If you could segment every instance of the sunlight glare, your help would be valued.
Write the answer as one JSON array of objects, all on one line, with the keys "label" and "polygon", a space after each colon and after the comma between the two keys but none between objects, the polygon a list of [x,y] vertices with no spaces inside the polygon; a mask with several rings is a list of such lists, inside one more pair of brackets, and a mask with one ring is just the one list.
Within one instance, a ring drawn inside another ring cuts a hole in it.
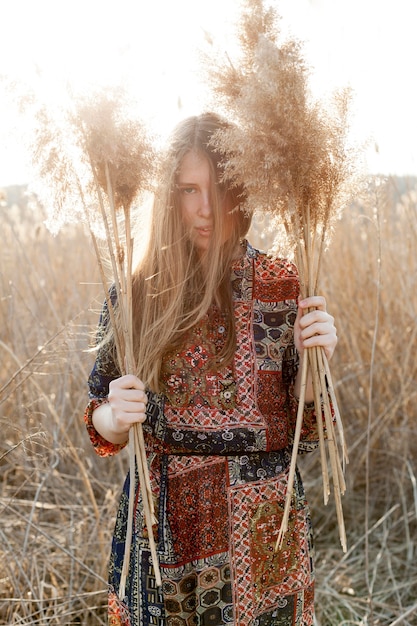
[{"label": "sunlight glare", "polygon": [[[110,87],[126,85],[133,98],[140,104],[140,113],[158,135],[165,136],[179,119],[201,109],[206,99],[204,76],[198,54],[212,38],[219,53],[229,53],[233,44],[234,30],[241,5],[240,0],[214,0],[210,3],[197,3],[193,0],[155,0],[151,3],[141,3],[136,0],[121,0],[117,3],[94,0],[79,3],[66,0],[2,0],[3,29],[0,39],[0,76],[13,83],[17,92],[32,91],[38,101],[47,101],[50,106],[62,106],[71,92],[78,94],[91,91],[98,86]],[[414,35],[413,0],[398,0],[395,4],[373,0],[270,0],[282,17],[281,29],[302,42],[308,66],[312,67],[311,84],[314,95],[320,98],[339,87],[351,85],[354,93],[354,132],[360,140],[371,139],[371,169],[402,174],[417,172],[415,149],[417,137],[414,115],[417,103],[413,85],[413,61],[417,54],[417,40]],[[10,184],[29,176],[21,143],[30,130],[30,120],[16,114],[17,105],[8,92],[1,95],[0,138],[0,184]]]}]

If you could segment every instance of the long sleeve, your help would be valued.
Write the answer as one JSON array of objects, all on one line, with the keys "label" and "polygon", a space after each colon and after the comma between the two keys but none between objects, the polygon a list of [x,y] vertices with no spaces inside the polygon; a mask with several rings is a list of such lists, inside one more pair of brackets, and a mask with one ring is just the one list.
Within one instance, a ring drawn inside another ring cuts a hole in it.
[{"label": "long sleeve", "polygon": [[97,330],[96,341],[98,346],[96,359],[88,379],[88,389],[89,401],[84,413],[84,419],[91,442],[98,455],[103,456],[107,456],[115,454],[125,447],[126,444],[114,444],[104,439],[95,428],[92,419],[93,412],[99,406],[107,401],[110,382],[121,375],[116,363],[115,354],[115,350],[113,342],[103,343],[109,321],[109,317],[107,303],[104,303]]}]

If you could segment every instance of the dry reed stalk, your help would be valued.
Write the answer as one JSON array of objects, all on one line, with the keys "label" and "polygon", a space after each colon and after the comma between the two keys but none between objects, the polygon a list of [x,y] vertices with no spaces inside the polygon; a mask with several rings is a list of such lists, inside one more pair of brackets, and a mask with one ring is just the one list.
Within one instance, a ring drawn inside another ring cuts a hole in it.
[{"label": "dry reed stalk", "polygon": [[[331,375],[324,349],[316,348],[307,349],[302,365],[301,376],[301,391],[299,399],[294,439],[287,486],[286,497],[283,516],[275,547],[276,551],[281,548],[288,526],[300,435],[302,426],[307,379],[310,372],[312,379],[315,411],[318,418],[317,422],[323,487],[324,505],[328,503],[330,492],[328,463],[330,463],[340,540],[343,552],[347,551],[347,542],[341,497],[345,492],[346,488],[342,468],[347,461],[347,451],[344,442],[343,428],[335,394],[330,397],[327,385],[333,386]],[[297,243],[297,264],[300,269],[301,279],[306,286],[306,296],[314,295],[317,288],[319,270],[322,252],[323,233],[326,223],[322,228],[317,238],[317,231],[311,232],[311,220],[308,204],[302,220],[297,214],[291,222],[302,225],[297,228],[302,234],[302,240]],[[342,446],[342,461],[333,422],[331,399],[333,403],[333,410],[337,416],[336,421]],[[326,430],[326,438],[324,432],[321,416],[323,414]],[[288,231],[290,226],[286,225]]]},{"label": "dry reed stalk", "polygon": [[[120,374],[136,374],[137,369],[133,348],[132,305],[133,239],[131,225],[131,204],[150,186],[153,151],[142,125],[129,117],[123,94],[117,93],[94,94],[92,98],[79,103],[74,112],[67,114],[64,127],[55,128],[47,111],[41,111],[34,154],[35,164],[39,166],[41,176],[49,183],[58,209],[50,221],[53,229],[79,215],[88,226],[97,260],[110,320],[111,336],[115,346]],[[130,488],[127,531],[124,559],[119,594],[124,599],[126,579],[129,567],[133,520],[135,471],[137,465],[145,519],[157,585],[162,585],[152,526],[156,521],[142,428],[142,424],[134,424],[129,433]],[[117,309],[110,294],[106,271],[107,258],[110,262]],[[98,242],[99,232],[104,230],[105,253]],[[68,207],[75,202],[76,209]],[[68,146],[68,137],[73,140]]]},{"label": "dry reed stalk", "polygon": [[[60,429],[64,438],[67,442],[67,446],[70,453],[78,468],[78,470],[83,478],[84,485],[89,495],[89,501],[91,502],[97,522],[100,522],[100,514],[96,499],[93,491],[91,483],[88,479],[86,468],[84,463],[70,439],[66,430],[49,396],[44,391],[35,378],[32,376],[27,379],[38,393],[43,399],[49,411],[49,414],[53,416],[55,423]],[[16,356],[9,351],[9,352],[19,366],[19,362]],[[36,497],[34,502],[32,502],[31,507],[36,506]],[[26,545],[26,540],[22,544]]]},{"label": "dry reed stalk", "polygon": [[[262,0],[246,0],[238,30],[240,55],[233,63],[228,56],[223,63],[214,55],[207,62],[216,108],[222,108],[235,124],[230,129],[219,131],[214,144],[224,156],[225,178],[245,186],[247,193],[247,207],[251,212],[268,214],[286,236],[286,246],[293,249],[299,271],[302,296],[312,296],[317,294],[322,255],[330,237],[334,221],[339,217],[342,209],[357,191],[359,179],[357,172],[357,150],[348,146],[348,118],[350,95],[347,90],[336,93],[328,104],[315,102],[308,89],[307,71],[299,42],[292,40],[280,41],[277,14],[272,7],[265,9]],[[310,372],[313,381],[316,416],[324,415],[327,440],[319,418],[318,429],[325,503],[329,496],[328,462],[331,466],[342,549],[347,550],[340,494],[344,491],[343,469],[347,459],[342,423],[324,350],[308,350],[303,364],[301,390],[284,515],[276,548],[280,545],[287,529],[299,435],[301,428],[306,381]],[[333,427],[332,407],[334,412],[337,430]],[[340,454],[336,434],[342,443]],[[327,461],[326,446],[331,460]]]}]

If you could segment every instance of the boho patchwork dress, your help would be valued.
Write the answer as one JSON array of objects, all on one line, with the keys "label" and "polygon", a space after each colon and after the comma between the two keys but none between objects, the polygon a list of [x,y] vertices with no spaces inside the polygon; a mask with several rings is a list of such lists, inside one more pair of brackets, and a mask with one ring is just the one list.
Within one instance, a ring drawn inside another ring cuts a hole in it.
[{"label": "boho patchwork dress", "polygon": [[[291,391],[298,363],[293,337],[299,283],[296,267],[289,261],[271,258],[247,245],[245,255],[234,263],[231,272],[236,321],[237,345],[234,363],[213,373],[208,364],[223,344],[226,327],[221,313],[215,306],[189,334],[183,348],[166,356],[162,372],[163,394],[150,393],[144,430],[153,495],[157,504],[158,524],[155,534],[162,577],[162,587],[156,586],[142,508],[140,491],[137,486],[130,567],[126,588],[126,616],[122,617],[117,597],[123,559],[130,475],[126,478],[115,525],[110,563],[109,584],[109,623],[137,626],[312,626],[314,585],[311,524],[300,475],[296,474],[289,524],[282,548],[278,552],[274,550],[283,512],[297,405]],[[110,444],[97,433],[91,421],[93,409],[106,400],[109,382],[119,374],[109,353],[101,348],[89,379],[90,400],[84,416],[91,440],[98,454],[105,456],[118,452],[122,446]],[[301,452],[313,449],[318,439],[314,409],[306,406],[300,445]]]}]

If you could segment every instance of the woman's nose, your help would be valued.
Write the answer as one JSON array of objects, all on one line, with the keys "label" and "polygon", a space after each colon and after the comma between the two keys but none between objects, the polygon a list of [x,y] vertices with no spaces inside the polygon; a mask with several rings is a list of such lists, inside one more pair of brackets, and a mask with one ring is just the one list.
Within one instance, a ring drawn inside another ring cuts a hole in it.
[{"label": "woman's nose", "polygon": [[211,206],[210,194],[207,192],[203,192],[201,195],[201,200],[199,210],[200,214],[204,216],[210,216],[212,211]]}]

